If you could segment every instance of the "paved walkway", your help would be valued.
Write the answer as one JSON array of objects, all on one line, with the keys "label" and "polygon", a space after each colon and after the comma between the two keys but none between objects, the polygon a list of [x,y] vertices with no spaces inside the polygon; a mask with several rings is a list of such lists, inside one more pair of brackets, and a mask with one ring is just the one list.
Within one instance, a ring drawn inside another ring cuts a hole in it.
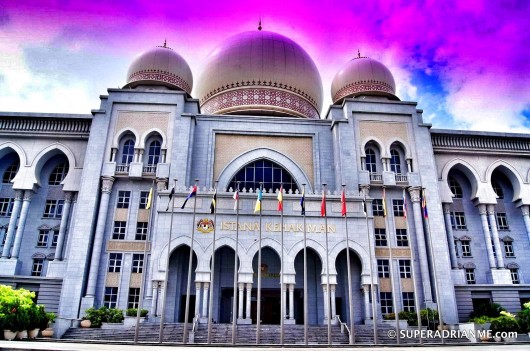
[{"label": "paved walkway", "polygon": [[[86,351],[90,350],[105,351],[122,351],[120,350],[135,351],[145,350],[154,351],[156,350],[165,351],[172,348],[178,348],[189,347],[190,351],[202,350],[215,351],[268,351],[266,350],[299,351],[303,348],[295,348],[287,347],[283,348],[265,347],[254,348],[252,347],[224,347],[212,346],[212,347],[192,345],[185,346],[165,345],[136,345],[120,343],[109,344],[89,343],[50,342],[44,341],[0,341],[0,350],[6,351],[13,350],[46,350],[69,351]],[[463,351],[484,351],[483,348],[487,351],[498,351],[529,350],[530,346],[528,343],[522,344],[510,344],[510,345],[490,343],[482,343],[480,344],[454,345],[448,346],[414,347],[396,346],[372,347],[370,346],[347,348],[349,350],[396,351],[423,351],[435,349],[440,350]],[[325,351],[335,351],[341,348],[340,345],[332,348],[320,347],[314,349]]]}]

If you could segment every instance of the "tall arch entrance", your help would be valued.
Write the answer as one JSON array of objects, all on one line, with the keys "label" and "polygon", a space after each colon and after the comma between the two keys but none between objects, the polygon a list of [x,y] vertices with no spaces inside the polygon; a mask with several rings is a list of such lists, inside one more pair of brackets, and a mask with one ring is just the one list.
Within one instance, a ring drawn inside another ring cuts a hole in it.
[{"label": "tall arch entrance", "polygon": [[[346,249],[343,249],[336,258],[337,284],[335,294],[335,298],[336,314],[338,314],[343,322],[350,321],[349,311],[348,280],[347,256]],[[359,323],[364,319],[363,296],[361,292],[361,282],[362,264],[360,258],[354,250],[349,249],[350,262],[351,280],[352,284],[351,288],[352,292],[353,317],[354,323]]]},{"label": "tall arch entrance", "polygon": [[234,271],[235,253],[233,249],[227,246],[223,246],[215,250],[215,259],[213,292],[213,321],[220,323],[228,323],[232,322],[232,315],[234,299],[234,292],[233,288],[234,280]]},{"label": "tall arch entrance", "polygon": [[[169,261],[168,284],[167,290],[166,313],[166,322],[173,323],[177,322],[184,323],[185,315],[186,298],[188,275],[190,247],[186,245],[182,245],[172,251]],[[193,253],[191,276],[190,298],[189,307],[188,322],[192,322],[195,315],[198,311],[195,311],[196,300],[195,289],[195,273],[197,266],[197,255]]]},{"label": "tall arch entrance", "polygon": [[[307,293],[308,297],[308,325],[319,325],[324,319],[324,300],[321,282],[322,264],[321,260],[316,251],[308,247],[307,250],[307,285],[308,289]],[[297,324],[304,324],[304,318],[303,304],[304,294],[304,253],[301,249],[296,256],[294,264],[296,273],[295,280],[294,316]]]},{"label": "tall arch entrance", "polygon": [[[261,251],[261,324],[280,324],[281,308],[280,274],[281,266],[280,258],[276,251],[269,247],[264,247]],[[258,277],[258,252],[254,255],[253,264],[254,279],[251,300],[251,313],[252,323],[255,324],[257,320],[257,299]]]}]

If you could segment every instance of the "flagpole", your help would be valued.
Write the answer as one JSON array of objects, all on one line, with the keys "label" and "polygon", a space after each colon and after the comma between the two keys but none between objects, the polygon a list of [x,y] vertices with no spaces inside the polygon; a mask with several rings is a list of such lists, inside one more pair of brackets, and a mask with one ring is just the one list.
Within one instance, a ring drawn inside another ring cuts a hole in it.
[{"label": "flagpole", "polygon": [[304,203],[302,207],[303,223],[303,231],[304,249],[303,247],[304,253],[304,298],[303,303],[304,303],[303,307],[304,311],[304,343],[307,347],[308,343],[308,301],[307,299],[308,295],[307,290],[308,292],[307,275],[307,245],[306,224],[305,201],[305,188],[306,184],[304,182],[303,187],[303,191],[302,195]]},{"label": "flagpole", "polygon": [[283,184],[280,184],[280,194],[278,195],[281,200],[281,206],[280,210],[281,214],[281,259],[280,282],[281,302],[281,312],[280,327],[281,331],[280,336],[280,344],[283,345],[284,343],[284,322],[286,306],[285,305],[284,278],[283,280],[284,274],[284,229],[283,206]]},{"label": "flagpole", "polygon": [[[214,210],[214,219],[212,247],[211,271],[210,276],[210,281],[208,314],[208,332],[207,343],[211,345],[212,323],[213,306],[214,284],[215,262],[216,240],[216,230],[217,224],[216,220],[217,210],[217,199],[215,199]],[[218,181],[215,181],[214,197],[217,193]]]},{"label": "flagpole", "polygon": [[[141,314],[141,310],[143,306],[143,301],[144,287],[148,265],[147,264],[147,249],[149,240],[152,232],[151,227],[152,227],[153,209],[155,208],[154,203],[156,196],[155,180],[153,180],[151,190],[149,194],[151,198],[148,227],[147,230],[148,230],[144,245],[142,269],[141,281],[139,295],[139,301],[137,311],[135,330],[134,340],[134,344],[137,344],[138,340],[139,332],[139,325]],[[148,200],[149,203],[149,197]]]},{"label": "flagpole", "polygon": [[347,265],[348,283],[348,303],[349,307],[350,327],[349,343],[352,344],[355,342],[354,319],[354,314],[352,302],[353,302],[352,295],[352,287],[351,274],[350,259],[349,238],[347,216],[347,209],[345,193],[345,189],[346,185],[344,183],[342,186],[343,190],[344,202],[344,209],[343,213],[345,222],[346,246]]},{"label": "flagpole", "polygon": [[[159,343],[162,343],[163,337],[164,332],[163,327],[165,316],[165,310],[168,292],[168,280],[169,274],[170,254],[171,250],[170,249],[172,238],[173,225],[174,203],[175,196],[174,191],[176,188],[177,180],[175,177],[174,181],[174,185],[172,193],[173,193],[171,200],[171,212],[170,227],[170,231],[167,252],[167,265],[165,275],[165,279],[164,288],[165,288],[163,301],[162,302],[162,308],[160,322],[159,339]],[[170,194],[171,197],[171,191]]]},{"label": "flagpole", "polygon": [[387,230],[387,237],[389,248],[389,271],[390,269],[389,275],[391,287],[392,299],[394,313],[395,317],[396,327],[396,342],[399,346],[400,342],[400,336],[399,319],[397,309],[397,299],[395,291],[394,280],[394,269],[392,249],[392,245],[390,231],[388,211],[386,209],[386,195],[385,186],[383,186],[383,192],[384,204],[386,215],[385,221]]},{"label": "flagpole", "polygon": [[372,239],[370,235],[369,224],[368,219],[368,215],[366,203],[367,192],[370,190],[368,186],[363,189],[363,199],[365,219],[367,231],[367,235],[369,255],[370,263],[369,261],[370,283],[370,287],[372,299],[372,320],[373,324],[374,344],[376,345],[378,344],[377,325],[377,317],[376,313],[377,311],[376,304],[377,304],[375,288],[373,281],[374,281],[373,272],[372,244]]},{"label": "flagpole", "polygon": [[[196,212],[197,192],[194,197],[193,220],[192,224],[191,239],[190,251],[188,267],[188,272],[187,287],[186,296],[185,313],[184,322],[183,339],[183,343],[186,344],[188,340],[187,341],[188,333],[188,325],[190,294],[191,284],[192,268],[192,264],[194,245],[195,223]],[[197,186],[199,181],[198,179],[195,179],[195,186]]]},{"label": "flagpole", "polygon": [[[423,210],[423,216],[426,224],[427,230],[427,234],[429,238],[429,247],[432,257],[433,274],[435,291],[436,296],[439,324],[442,330],[441,335],[441,341],[443,345],[445,343],[445,339],[443,333],[443,322],[441,305],[441,301],[439,292],[436,265],[436,261],[435,256],[433,252],[433,248],[432,237],[430,233],[430,226],[429,222],[428,217],[425,216],[427,204],[425,194],[425,188],[422,188],[422,195],[425,206]],[[501,252],[497,254],[502,254]]]},{"label": "flagpole", "polygon": [[[409,244],[411,252],[411,264],[412,278],[414,289],[414,296],[415,308],[417,316],[418,329],[420,344],[423,344],[423,337],[421,331],[421,316],[418,292],[417,289],[417,283],[415,271],[415,256],[414,243],[411,239]],[[406,202],[405,187],[403,191],[404,213],[406,214],[405,221],[407,233],[412,238],[412,234],[409,230],[408,221],[408,215],[407,211]]]},{"label": "flagpole", "polygon": [[236,195],[237,199],[235,199],[236,203],[235,202],[236,210],[236,236],[235,243],[234,266],[234,280],[233,307],[232,311],[233,319],[232,324],[233,322],[232,335],[232,344],[235,345],[236,343],[236,333],[237,323],[236,306],[238,294],[238,255],[239,233],[239,200],[238,195],[240,183],[238,180],[237,184]]},{"label": "flagpole", "polygon": [[[260,203],[259,214],[259,231],[258,254],[258,266],[257,268],[258,272],[258,276],[257,307],[257,318],[256,339],[256,344],[260,344],[260,329],[261,319],[260,321],[261,315],[261,254],[262,232],[262,208],[261,203],[262,199],[259,199]],[[260,181],[260,193],[262,197],[262,187],[263,183]]]},{"label": "flagpole", "polygon": [[323,183],[323,204],[324,208],[325,228],[325,234],[326,266],[326,298],[327,314],[326,319],[327,317],[328,341],[328,345],[332,345],[331,330],[331,310],[330,299],[329,264],[329,246],[328,241],[327,218],[327,206],[325,198],[326,188],[327,183]]}]

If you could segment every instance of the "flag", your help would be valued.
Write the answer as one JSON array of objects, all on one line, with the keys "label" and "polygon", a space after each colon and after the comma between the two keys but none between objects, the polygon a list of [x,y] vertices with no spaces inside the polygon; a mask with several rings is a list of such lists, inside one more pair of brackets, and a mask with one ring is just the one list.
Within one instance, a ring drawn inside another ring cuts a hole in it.
[{"label": "flag", "polygon": [[342,190],[341,199],[341,212],[342,216],[346,216],[347,212],[346,205],[346,198],[344,190]]},{"label": "flag", "polygon": [[423,216],[424,218],[428,218],[427,202],[426,201],[425,189],[422,189],[422,204]]},{"label": "flag", "polygon": [[363,200],[362,205],[363,213],[366,217],[367,213],[366,200]]},{"label": "flag", "polygon": [[216,201],[217,189],[215,189],[212,199],[210,207],[210,210],[212,214],[215,213],[216,205]]},{"label": "flag", "polygon": [[301,211],[301,215],[305,215],[305,187],[302,192],[302,196],[300,200]]},{"label": "flag", "polygon": [[384,187],[383,190],[382,200],[383,212],[383,216],[385,217],[387,216],[386,203],[386,191]]},{"label": "flag", "polygon": [[283,185],[281,185],[279,191],[277,198],[278,200],[278,211],[284,212],[283,211]]},{"label": "flag", "polygon": [[324,189],[322,194],[321,211],[321,216],[326,216],[327,212],[326,211],[326,202],[325,189]]},{"label": "flag", "polygon": [[173,187],[171,190],[170,194],[169,195],[169,199],[168,204],[166,209],[166,213],[169,209],[169,208],[172,198],[173,197],[175,192],[175,188]]},{"label": "flag", "polygon": [[181,205],[181,209],[184,209],[186,205],[187,202],[191,197],[196,196],[197,192],[197,184],[196,186],[195,184],[190,193],[186,198],[182,206]]},{"label": "flag", "polygon": [[145,209],[150,209],[152,205],[152,198],[153,192],[153,188],[151,187],[148,195],[147,202]]},{"label": "flag", "polygon": [[239,189],[237,189],[234,194],[233,197],[234,201],[235,199],[234,206],[234,211],[237,211],[238,207],[239,195]]},{"label": "flag", "polygon": [[254,211],[254,213],[259,212],[261,209],[262,194],[262,190],[260,186],[260,189],[258,190],[258,194],[256,203]]},{"label": "flag", "polygon": [[407,211],[406,198],[405,189],[403,189],[403,209],[404,217],[407,218]]}]

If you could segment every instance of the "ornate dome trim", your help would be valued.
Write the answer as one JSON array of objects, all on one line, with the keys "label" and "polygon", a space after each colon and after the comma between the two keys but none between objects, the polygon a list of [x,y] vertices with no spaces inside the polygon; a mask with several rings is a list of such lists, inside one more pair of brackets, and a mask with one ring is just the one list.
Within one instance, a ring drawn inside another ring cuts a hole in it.
[{"label": "ornate dome trim", "polygon": [[158,81],[167,83],[175,86],[181,89],[190,94],[192,89],[188,83],[184,79],[179,76],[175,74],[158,70],[141,70],[133,73],[128,79],[128,85],[135,82],[148,80],[153,81]]}]

